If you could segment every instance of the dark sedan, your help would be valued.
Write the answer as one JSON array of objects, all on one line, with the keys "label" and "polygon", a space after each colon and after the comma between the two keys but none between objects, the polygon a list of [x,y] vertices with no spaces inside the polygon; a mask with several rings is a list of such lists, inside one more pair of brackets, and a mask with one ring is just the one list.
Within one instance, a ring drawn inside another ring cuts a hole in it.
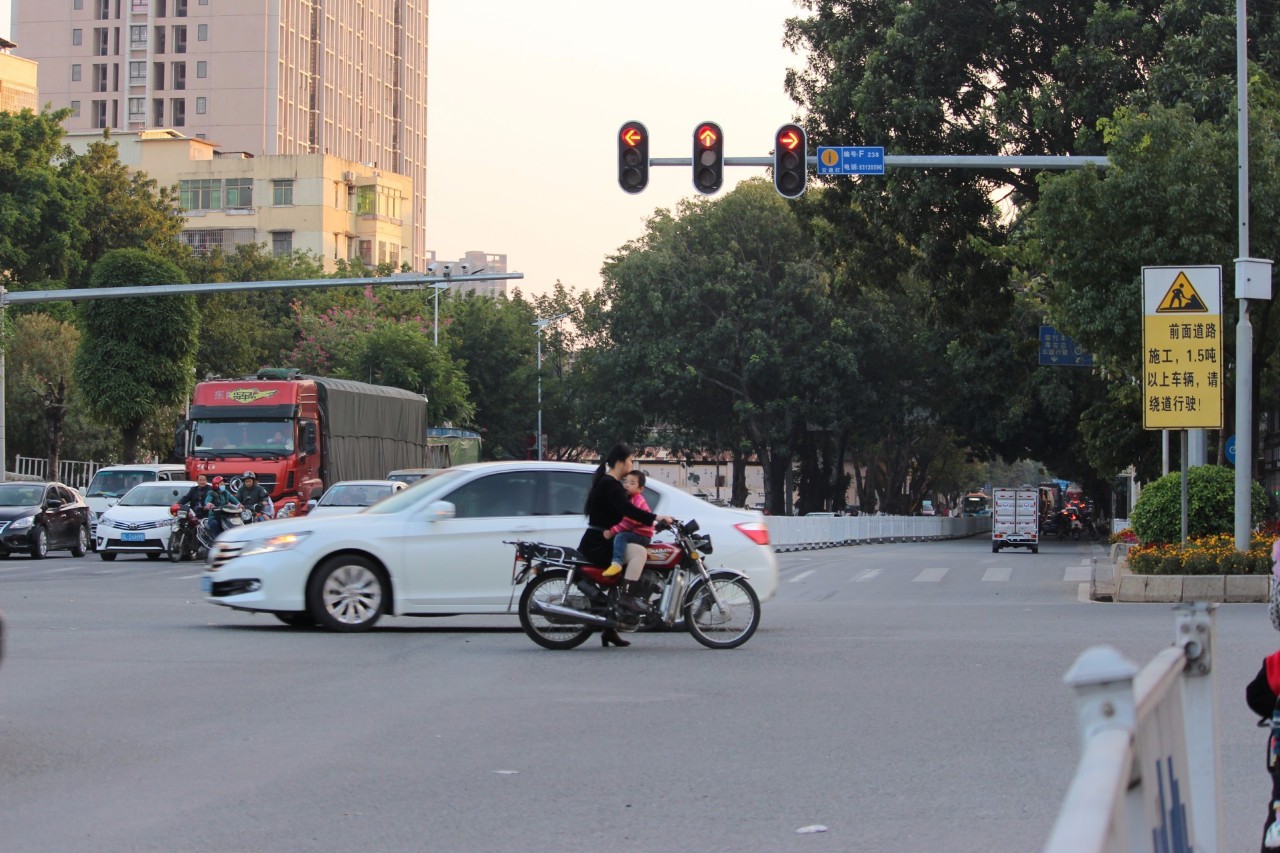
[{"label": "dark sedan", "polygon": [[89,546],[89,508],[75,491],[60,483],[0,482],[0,557],[6,558],[13,552],[24,552],[36,560],[45,557],[49,550],[69,549],[74,557],[84,556]]}]

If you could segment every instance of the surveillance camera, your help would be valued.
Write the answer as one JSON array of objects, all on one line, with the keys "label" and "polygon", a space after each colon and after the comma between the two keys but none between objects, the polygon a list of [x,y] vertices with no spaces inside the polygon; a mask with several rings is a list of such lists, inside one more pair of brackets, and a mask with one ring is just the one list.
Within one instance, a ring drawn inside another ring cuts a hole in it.
[{"label": "surveillance camera", "polygon": [[443,269],[446,274],[451,272],[452,270],[452,264],[445,264]]},{"label": "surveillance camera", "polygon": [[469,264],[464,262],[460,264],[460,268],[463,273],[466,273],[469,269]]},{"label": "surveillance camera", "polygon": [[426,267],[428,274],[433,274],[436,272],[437,266],[435,263],[431,263]]}]

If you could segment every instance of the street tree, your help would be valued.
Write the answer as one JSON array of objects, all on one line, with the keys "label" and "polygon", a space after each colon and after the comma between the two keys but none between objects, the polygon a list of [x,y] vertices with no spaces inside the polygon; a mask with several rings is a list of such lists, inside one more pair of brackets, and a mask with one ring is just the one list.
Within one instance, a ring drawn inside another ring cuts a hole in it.
[{"label": "street tree", "polygon": [[[74,362],[74,377],[96,419],[120,431],[124,462],[137,460],[139,439],[149,419],[160,409],[182,403],[193,387],[195,358],[198,336],[198,317],[194,296],[185,295],[144,298],[91,300],[80,303],[81,342]],[[185,276],[173,262],[138,249],[111,249],[95,264],[88,284],[93,288],[159,285],[185,283]]]}]

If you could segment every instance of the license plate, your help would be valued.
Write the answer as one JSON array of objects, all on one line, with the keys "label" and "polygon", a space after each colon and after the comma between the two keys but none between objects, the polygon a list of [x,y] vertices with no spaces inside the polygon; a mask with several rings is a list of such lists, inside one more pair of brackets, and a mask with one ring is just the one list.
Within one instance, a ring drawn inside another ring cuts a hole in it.
[{"label": "license plate", "polygon": [[212,591],[212,578],[203,575],[200,580],[201,592],[204,594],[210,594]]},{"label": "license plate", "polygon": [[121,541],[126,542],[140,542],[145,541],[145,534],[141,532],[123,532],[121,535]]}]

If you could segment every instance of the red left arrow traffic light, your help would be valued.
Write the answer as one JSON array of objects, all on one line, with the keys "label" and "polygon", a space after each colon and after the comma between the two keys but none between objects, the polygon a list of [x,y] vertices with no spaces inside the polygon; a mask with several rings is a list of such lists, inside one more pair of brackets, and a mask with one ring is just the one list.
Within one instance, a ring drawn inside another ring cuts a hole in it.
[{"label": "red left arrow traffic light", "polygon": [[629,121],[620,128],[618,139],[618,179],[620,187],[627,193],[635,194],[644,190],[647,185],[649,177],[649,141],[647,130],[643,124],[637,121]]}]

